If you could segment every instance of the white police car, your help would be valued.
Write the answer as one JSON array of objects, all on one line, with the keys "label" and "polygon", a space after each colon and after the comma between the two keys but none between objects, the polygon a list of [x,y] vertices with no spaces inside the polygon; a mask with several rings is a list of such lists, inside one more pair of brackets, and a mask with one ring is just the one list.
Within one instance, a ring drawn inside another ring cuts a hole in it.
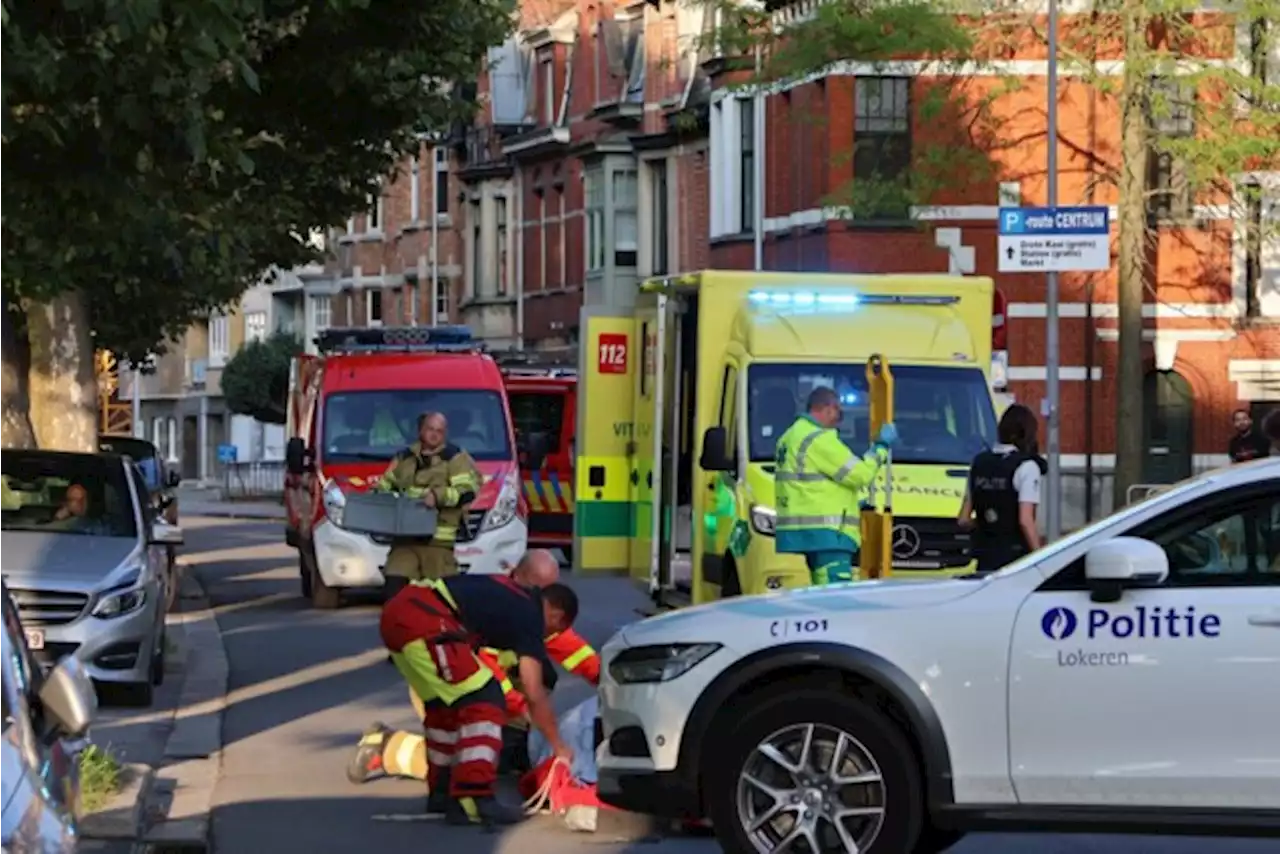
[{"label": "white police car", "polygon": [[982,580],[874,582],[730,600],[664,615],[625,628],[604,647],[599,791],[605,801],[626,809],[680,818],[710,817],[725,851],[884,854],[942,852],[972,828],[1280,835],[1280,460],[1266,460],[1209,473],[1121,511]]}]

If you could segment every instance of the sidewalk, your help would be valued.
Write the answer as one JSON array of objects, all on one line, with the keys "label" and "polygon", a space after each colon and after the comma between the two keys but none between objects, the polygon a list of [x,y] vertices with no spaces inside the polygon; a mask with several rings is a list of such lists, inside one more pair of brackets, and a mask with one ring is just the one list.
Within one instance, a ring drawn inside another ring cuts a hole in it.
[{"label": "sidewalk", "polygon": [[168,620],[169,649],[165,683],[157,689],[154,705],[147,709],[103,708],[90,734],[93,742],[110,748],[123,763],[121,790],[103,809],[80,819],[80,831],[85,851],[113,852],[130,850],[137,842],[153,853],[167,850],[204,851],[208,849],[208,827],[213,795],[221,764],[222,720],[227,693],[228,665],[220,631],[209,602],[192,571],[184,572],[179,608]]}]

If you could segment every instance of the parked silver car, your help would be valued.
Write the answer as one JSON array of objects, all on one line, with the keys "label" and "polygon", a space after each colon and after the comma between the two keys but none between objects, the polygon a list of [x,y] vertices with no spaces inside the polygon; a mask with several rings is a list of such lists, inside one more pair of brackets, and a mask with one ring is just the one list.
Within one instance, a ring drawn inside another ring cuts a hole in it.
[{"label": "parked silver car", "polygon": [[4,533],[0,567],[17,606],[30,648],[47,664],[75,654],[95,681],[115,688],[129,705],[148,705],[164,676],[167,548],[182,543],[182,530],[158,519],[144,480],[130,458],[111,454],[88,454],[33,450],[5,450],[0,458],[0,528]]},{"label": "parked silver car", "polygon": [[73,657],[66,659],[46,676],[27,648],[17,613],[6,588],[0,594],[3,599],[3,630],[0,666],[3,670],[3,738],[0,742],[0,840],[3,854],[26,852],[57,854],[75,852],[77,840],[75,815],[79,797],[78,752],[97,708],[93,684],[81,664]]}]

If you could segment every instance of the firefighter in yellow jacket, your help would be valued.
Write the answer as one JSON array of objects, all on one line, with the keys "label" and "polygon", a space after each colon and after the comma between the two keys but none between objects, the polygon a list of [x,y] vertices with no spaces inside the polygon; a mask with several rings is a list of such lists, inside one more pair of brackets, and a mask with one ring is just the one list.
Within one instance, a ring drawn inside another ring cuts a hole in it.
[{"label": "firefighter in yellow jacket", "polygon": [[454,554],[454,545],[468,506],[475,499],[481,484],[481,476],[472,458],[465,450],[447,442],[447,420],[439,412],[427,412],[418,419],[419,441],[397,455],[375,485],[376,490],[394,492],[421,498],[425,504],[438,510],[436,534],[428,540],[398,540],[393,542],[383,571],[385,578],[384,601],[388,600],[412,580],[437,579],[456,574],[457,566]]}]

